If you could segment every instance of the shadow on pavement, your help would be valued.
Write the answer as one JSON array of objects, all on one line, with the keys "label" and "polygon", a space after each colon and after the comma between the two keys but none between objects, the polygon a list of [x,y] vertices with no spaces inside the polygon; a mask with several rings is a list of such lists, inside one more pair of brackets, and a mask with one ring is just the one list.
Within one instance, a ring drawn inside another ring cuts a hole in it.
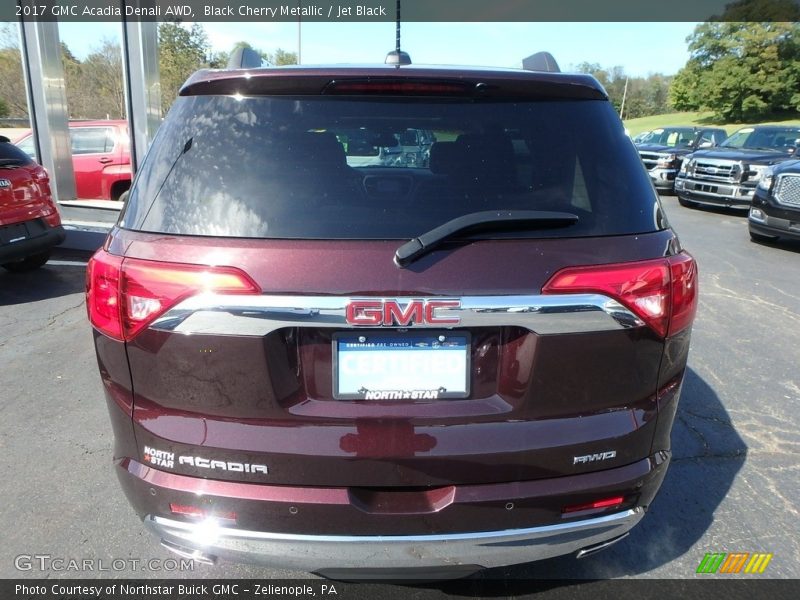
[{"label": "shadow on pavement", "polygon": [[[681,398],[672,433],[672,462],[660,492],[640,524],[632,530],[628,538],[598,554],[579,560],[569,556],[504,568],[486,570],[469,578],[436,584],[435,588],[447,593],[476,596],[504,596],[537,592],[567,584],[574,585],[576,580],[595,580],[641,575],[666,565],[692,550],[713,522],[715,511],[726,496],[738,472],[746,460],[747,446],[735,429],[727,412],[715,391],[691,369],[687,369]],[[704,553],[697,550],[697,561],[685,572],[667,571],[659,577],[691,578]]]},{"label": "shadow on pavement", "polygon": [[[73,253],[55,252],[50,262],[37,270],[26,273],[12,273],[0,268],[0,306],[8,306],[22,304],[84,292],[85,286],[85,266],[78,263],[85,263],[89,255]],[[64,261],[74,262],[77,264],[58,264]]]}]

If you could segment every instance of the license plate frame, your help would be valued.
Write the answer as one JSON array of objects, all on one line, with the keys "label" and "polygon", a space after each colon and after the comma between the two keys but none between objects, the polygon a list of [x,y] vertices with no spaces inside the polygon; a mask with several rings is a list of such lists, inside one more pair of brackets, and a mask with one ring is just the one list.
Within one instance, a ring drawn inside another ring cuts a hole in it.
[{"label": "license plate frame", "polygon": [[[472,342],[470,333],[465,331],[420,330],[359,330],[335,332],[332,336],[332,391],[334,399],[346,401],[359,400],[389,402],[427,401],[463,399],[469,397],[471,389],[471,356]],[[452,381],[463,381],[463,385],[452,386],[449,390],[443,385],[431,387],[432,375],[427,372],[428,381],[420,380],[421,385],[413,384],[402,388],[389,384],[383,388],[368,389],[363,385],[357,391],[351,381],[353,376],[346,373],[342,378],[343,357],[341,344],[356,344],[344,349],[345,355],[359,352],[392,354],[399,357],[399,353],[408,354],[411,363],[411,353],[416,353],[415,360],[446,356],[434,353],[458,352],[460,356],[453,355],[448,359],[463,366],[463,373],[452,373],[440,376],[442,384]],[[359,341],[360,337],[366,338],[364,342]]]}]

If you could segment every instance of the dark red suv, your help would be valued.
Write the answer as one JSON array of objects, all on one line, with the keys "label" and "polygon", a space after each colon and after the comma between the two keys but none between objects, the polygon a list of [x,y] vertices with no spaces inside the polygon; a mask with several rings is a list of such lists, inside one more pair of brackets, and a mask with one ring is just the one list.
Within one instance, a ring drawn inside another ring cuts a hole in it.
[{"label": "dark red suv", "polygon": [[[453,568],[459,572],[573,553],[584,556],[620,540],[640,520],[659,488],[670,460],[670,434],[686,363],[697,300],[697,269],[664,217],[657,195],[603,88],[590,76],[508,70],[467,70],[388,66],[371,68],[276,68],[198,72],[186,83],[153,143],[118,224],[88,267],[87,303],[116,440],[115,462],[124,491],[147,526],[174,552],[206,561],[222,558],[293,567],[328,574],[346,569]],[[431,132],[430,161],[363,166],[364,139],[379,148],[411,130]]]}]

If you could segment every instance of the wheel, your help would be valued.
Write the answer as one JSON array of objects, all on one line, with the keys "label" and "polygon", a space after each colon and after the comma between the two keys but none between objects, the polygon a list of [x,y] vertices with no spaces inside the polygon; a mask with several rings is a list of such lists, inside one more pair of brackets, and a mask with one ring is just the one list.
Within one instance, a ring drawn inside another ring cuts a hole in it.
[{"label": "wheel", "polygon": [[679,196],[678,195],[678,200],[680,205],[687,208],[696,208],[698,205],[694,202],[683,198]]},{"label": "wheel", "polygon": [[748,231],[752,242],[761,243],[774,242],[778,240],[778,236],[769,236],[757,233],[755,233],[752,229]]},{"label": "wheel", "polygon": [[48,262],[51,254],[50,250],[29,256],[20,261],[2,264],[2,266],[9,271],[19,273],[31,271],[39,268]]}]

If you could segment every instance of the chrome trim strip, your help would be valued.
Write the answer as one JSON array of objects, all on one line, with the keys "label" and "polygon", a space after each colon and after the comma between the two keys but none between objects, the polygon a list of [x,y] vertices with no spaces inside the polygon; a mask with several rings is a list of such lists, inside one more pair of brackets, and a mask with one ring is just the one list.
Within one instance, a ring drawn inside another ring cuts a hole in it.
[{"label": "chrome trim strip", "polygon": [[[325,296],[231,295],[203,294],[186,299],[155,320],[149,327],[154,330],[188,334],[262,336],[279,329],[289,327],[319,327],[343,329],[354,329],[346,320],[346,305],[353,300],[375,300],[380,298]],[[461,308],[437,308],[436,316],[442,318],[459,317],[458,327],[518,326],[540,334],[558,334],[616,330],[643,326],[644,322],[629,310],[616,301],[600,294],[469,296],[460,298]],[[425,298],[425,296],[390,298],[402,303]],[[414,324],[413,328],[429,328],[444,329],[441,324]],[[434,297],[439,301],[453,298]]]},{"label": "chrome trim strip", "polygon": [[644,515],[644,510],[638,507],[617,513],[571,522],[522,529],[446,534],[397,536],[314,535],[262,532],[220,527],[212,522],[188,523],[151,515],[145,516],[144,523],[155,535],[172,544],[199,551],[206,555],[228,559],[310,570],[329,568],[399,568],[469,564],[492,567],[536,560],[572,553],[619,537],[636,525]]}]

